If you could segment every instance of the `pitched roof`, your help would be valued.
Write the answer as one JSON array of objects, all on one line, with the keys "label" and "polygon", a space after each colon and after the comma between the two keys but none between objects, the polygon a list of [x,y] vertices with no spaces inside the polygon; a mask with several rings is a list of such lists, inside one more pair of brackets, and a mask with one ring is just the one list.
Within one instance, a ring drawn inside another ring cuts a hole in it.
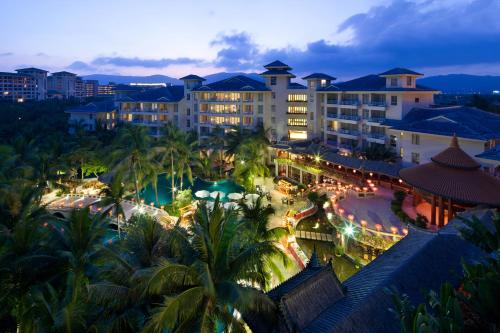
[{"label": "pitched roof", "polygon": [[45,70],[32,67],[28,68],[16,69],[16,71],[21,72],[34,72],[47,73],[49,72]]},{"label": "pitched roof", "polygon": [[400,121],[394,121],[386,122],[383,124],[391,125],[394,129],[448,136],[455,134],[459,137],[480,140],[487,140],[496,138],[500,138],[500,115],[487,112],[476,108],[463,106],[452,106],[454,107],[430,108],[414,108]]},{"label": "pitched roof", "polygon": [[252,79],[246,76],[241,75],[237,75],[223,80],[218,81],[193,89],[193,91],[267,91],[269,90],[263,82]]},{"label": "pitched roof", "polygon": [[290,82],[288,86],[288,89],[306,89],[308,88],[304,85],[294,82]]},{"label": "pitched roof", "polygon": [[400,177],[407,183],[423,191],[437,195],[446,199],[450,199],[456,202],[471,204],[482,204],[496,207],[500,207],[500,180],[481,170],[480,164],[475,161],[460,148],[456,136],[454,136],[450,146],[440,153],[431,158],[431,162],[400,170]]},{"label": "pitched roof", "polygon": [[180,85],[173,85],[165,87],[152,89],[146,89],[145,91],[135,94],[129,95],[130,100],[141,102],[178,102],[182,100],[184,96],[184,87]]},{"label": "pitched roof", "polygon": [[[394,307],[391,296],[385,292],[386,288],[396,287],[399,292],[408,295],[412,303],[423,302],[422,289],[439,290],[441,284],[446,281],[457,285],[461,268],[461,260],[468,262],[480,260],[484,254],[481,250],[461,238],[455,228],[458,222],[456,219],[436,233],[415,229],[411,227],[408,235],[380,256],[344,282],[345,296],[316,316],[301,332],[312,333],[354,332],[358,333],[381,332],[394,333],[401,332],[400,323],[388,309]],[[491,221],[491,212],[481,212],[480,218],[486,221]]]},{"label": "pitched roof", "polygon": [[382,76],[401,75],[408,75],[423,76],[423,74],[415,72],[411,70],[404,68],[394,68],[392,69],[387,71],[380,74],[378,75]]},{"label": "pitched roof", "polygon": [[326,74],[322,73],[313,73],[309,75],[302,78],[302,79],[306,80],[313,79],[319,79],[332,80],[336,80],[336,78]]},{"label": "pitched roof", "polygon": [[291,73],[284,69],[270,69],[266,71],[259,74],[260,75],[266,76],[273,75],[285,75],[293,78],[297,77],[295,75]]},{"label": "pitched roof", "polygon": [[394,88],[390,87],[386,87],[386,79],[378,75],[372,75],[374,74],[339,83],[333,84],[327,87],[317,90],[322,91],[387,91],[437,91],[436,89],[430,88],[417,84],[415,88],[404,88],[398,87]]},{"label": "pitched roof", "polygon": [[500,145],[497,145],[497,146],[485,151],[485,152],[479,154],[474,156],[483,159],[500,161]]},{"label": "pitched roof", "polygon": [[61,72],[56,72],[52,73],[52,76],[76,76],[78,75],[70,72],[64,71],[59,71]]},{"label": "pitched roof", "polygon": [[263,67],[267,69],[274,68],[283,68],[289,70],[293,69],[292,68],[286,64],[278,60],[276,60],[264,66]]},{"label": "pitched roof", "polygon": [[180,78],[178,79],[180,80],[194,80],[205,81],[207,80],[202,77],[198,76],[198,75],[191,74]]},{"label": "pitched roof", "polygon": [[109,101],[105,101],[93,102],[73,108],[65,110],[65,113],[101,113],[113,111],[117,109],[117,108],[112,100],[107,100]]}]

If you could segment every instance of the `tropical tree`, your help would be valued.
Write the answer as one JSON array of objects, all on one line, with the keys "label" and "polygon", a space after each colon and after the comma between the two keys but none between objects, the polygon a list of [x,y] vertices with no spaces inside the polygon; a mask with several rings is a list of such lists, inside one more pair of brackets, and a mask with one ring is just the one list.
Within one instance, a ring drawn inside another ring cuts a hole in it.
[{"label": "tropical tree", "polygon": [[139,191],[146,174],[155,156],[158,152],[158,149],[152,145],[152,141],[147,128],[143,126],[124,125],[119,131],[118,137],[115,145],[113,145],[110,154],[113,167],[113,172],[122,171],[125,176],[130,176],[134,184],[136,200],[139,202]]},{"label": "tropical tree", "polygon": [[[203,203],[195,214],[194,221],[189,225],[188,236],[181,234],[176,243],[181,249],[182,256],[180,261],[161,259],[148,281],[148,290],[150,294],[164,296],[162,304],[156,308],[145,326],[145,332],[163,332],[166,328],[171,332],[214,332],[218,329],[234,332],[244,332],[243,318],[253,310],[269,314],[273,309],[273,303],[261,292],[251,285],[265,286],[266,274],[260,269],[263,256],[272,256],[278,253],[276,247],[270,241],[256,242],[253,238],[245,236],[240,232],[244,227],[244,221],[237,218],[237,212],[232,210],[224,210],[217,199],[211,212]],[[235,315],[237,311],[242,317]]]},{"label": "tropical tree", "polygon": [[239,146],[237,156],[236,154],[234,177],[242,183],[248,190],[252,190],[254,187],[254,181],[255,177],[264,177],[269,175],[269,170],[265,163],[265,153],[266,145],[255,139],[249,139]]},{"label": "tropical tree", "polygon": [[102,190],[100,194],[105,196],[99,201],[98,205],[101,207],[108,207],[103,211],[103,215],[113,212],[115,216],[119,235],[121,238],[120,216],[124,218],[125,216],[123,205],[124,199],[125,201],[126,191],[125,185],[123,182],[123,176],[122,172],[117,172],[113,176],[109,185]]},{"label": "tropical tree", "polygon": [[223,170],[225,162],[225,150],[226,146],[225,137],[225,132],[223,128],[217,126],[211,131],[208,141],[208,146],[216,152],[218,156],[216,161],[219,167],[219,177],[222,177]]},{"label": "tropical tree", "polygon": [[197,172],[201,176],[206,179],[211,179],[213,176],[213,170],[214,160],[216,155],[214,154],[209,154],[206,150],[202,150],[197,157],[194,162],[194,165]]}]

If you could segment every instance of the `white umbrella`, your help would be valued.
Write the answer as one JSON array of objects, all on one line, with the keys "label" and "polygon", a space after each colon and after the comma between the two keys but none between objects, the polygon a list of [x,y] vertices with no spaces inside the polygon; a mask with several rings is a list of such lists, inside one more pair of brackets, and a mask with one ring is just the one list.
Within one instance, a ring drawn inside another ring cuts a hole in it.
[{"label": "white umbrella", "polygon": [[240,193],[230,193],[228,196],[229,199],[234,200],[239,200],[243,198],[243,195]]},{"label": "white umbrella", "polygon": [[214,191],[210,193],[210,197],[214,198],[214,199],[218,196],[220,197],[218,198],[223,198],[225,195],[225,193],[221,191]]},{"label": "white umbrella", "polygon": [[209,196],[210,194],[211,193],[205,190],[200,190],[196,192],[195,191],[195,196],[201,198],[205,198]]},{"label": "white umbrella", "polygon": [[234,209],[238,208],[238,204],[234,202],[226,202],[228,203],[224,203],[223,207],[225,208],[223,209]]},{"label": "white umbrella", "polygon": [[214,207],[214,202],[208,202],[207,201],[206,206],[208,209],[208,210],[212,211]]},{"label": "white umbrella", "polygon": [[259,195],[255,193],[250,193],[252,194],[246,194],[245,199],[248,201],[256,201],[259,197]]}]

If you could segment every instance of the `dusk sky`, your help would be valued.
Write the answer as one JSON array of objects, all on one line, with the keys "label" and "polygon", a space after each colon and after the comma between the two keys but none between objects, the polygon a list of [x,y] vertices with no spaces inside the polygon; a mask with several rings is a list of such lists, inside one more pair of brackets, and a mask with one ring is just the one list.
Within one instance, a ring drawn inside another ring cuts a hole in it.
[{"label": "dusk sky", "polygon": [[223,71],[260,72],[265,63],[278,59],[288,63],[298,75],[313,72],[325,72],[344,79],[359,75],[379,72],[394,67],[409,67],[429,75],[451,73],[500,74],[500,0],[460,0],[422,1],[388,0],[244,1],[120,1],[116,0],[104,1],[7,0],[2,2],[0,46],[0,70],[9,71],[26,66],[35,66],[53,71],[68,70],[82,75],[95,73],[144,75],[161,74],[177,77],[191,73],[202,75]]}]

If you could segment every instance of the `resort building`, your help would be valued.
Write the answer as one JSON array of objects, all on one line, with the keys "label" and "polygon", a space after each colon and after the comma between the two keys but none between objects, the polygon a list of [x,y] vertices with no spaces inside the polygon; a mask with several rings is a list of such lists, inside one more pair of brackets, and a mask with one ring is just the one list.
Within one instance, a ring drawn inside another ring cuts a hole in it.
[{"label": "resort building", "polygon": [[85,96],[83,96],[87,98],[92,97],[94,97],[98,95],[98,90],[99,84],[98,80],[85,80]]},{"label": "resort building", "polygon": [[101,96],[114,95],[115,93],[115,88],[116,86],[117,85],[109,83],[111,84],[103,85],[98,85],[97,95]]},{"label": "resort building", "polygon": [[95,131],[100,126],[104,129],[112,129],[116,126],[117,118],[117,109],[114,105],[114,101],[104,101],[100,102],[94,102],[78,107],[66,110],[65,112],[69,114],[69,132],[73,134],[78,126],[88,131]]},{"label": "resort building", "polygon": [[32,76],[35,80],[36,86],[36,96],[35,100],[45,100],[47,97],[47,75],[48,71],[36,68],[25,68],[21,69],[16,70],[19,74]]},{"label": "resort building", "polygon": [[184,97],[184,86],[169,86],[164,88],[150,89],[137,93],[128,95],[118,99],[119,109],[119,120],[126,123],[130,123],[136,125],[146,126],[150,128],[150,134],[155,137],[160,136],[161,130],[168,121],[183,129],[187,129],[182,122],[183,117],[180,116],[180,106]]},{"label": "resort building", "polygon": [[[388,135],[390,142],[404,161],[416,164],[431,162],[431,157],[448,147],[451,138],[455,135],[459,138],[461,148],[468,154],[472,156],[478,155],[500,143],[500,115],[487,112],[476,108],[460,106],[438,108],[414,108],[400,120],[385,120],[384,125],[389,126]],[[485,168],[496,167],[485,162]]]},{"label": "resort building", "polygon": [[332,84],[319,89],[317,98],[322,102],[322,113],[325,120],[323,126],[323,140],[326,145],[336,148],[350,154],[354,149],[377,145],[386,145],[390,142],[387,131],[388,126],[384,124],[386,120],[402,120],[414,107],[429,107],[433,102],[433,95],[439,92],[434,89],[421,86],[416,83],[416,79],[423,75],[404,68],[396,68],[377,75],[370,75],[336,84]]},{"label": "resort building", "polygon": [[36,100],[38,95],[37,86],[37,81],[32,75],[18,73],[0,72],[0,100],[16,102],[23,102],[27,100]]},{"label": "resort building", "polygon": [[48,89],[52,90],[51,94],[57,96],[61,95],[64,98],[70,98],[76,96],[77,88],[77,75],[73,73],[64,71],[52,73],[52,75],[48,77],[47,81]]}]

